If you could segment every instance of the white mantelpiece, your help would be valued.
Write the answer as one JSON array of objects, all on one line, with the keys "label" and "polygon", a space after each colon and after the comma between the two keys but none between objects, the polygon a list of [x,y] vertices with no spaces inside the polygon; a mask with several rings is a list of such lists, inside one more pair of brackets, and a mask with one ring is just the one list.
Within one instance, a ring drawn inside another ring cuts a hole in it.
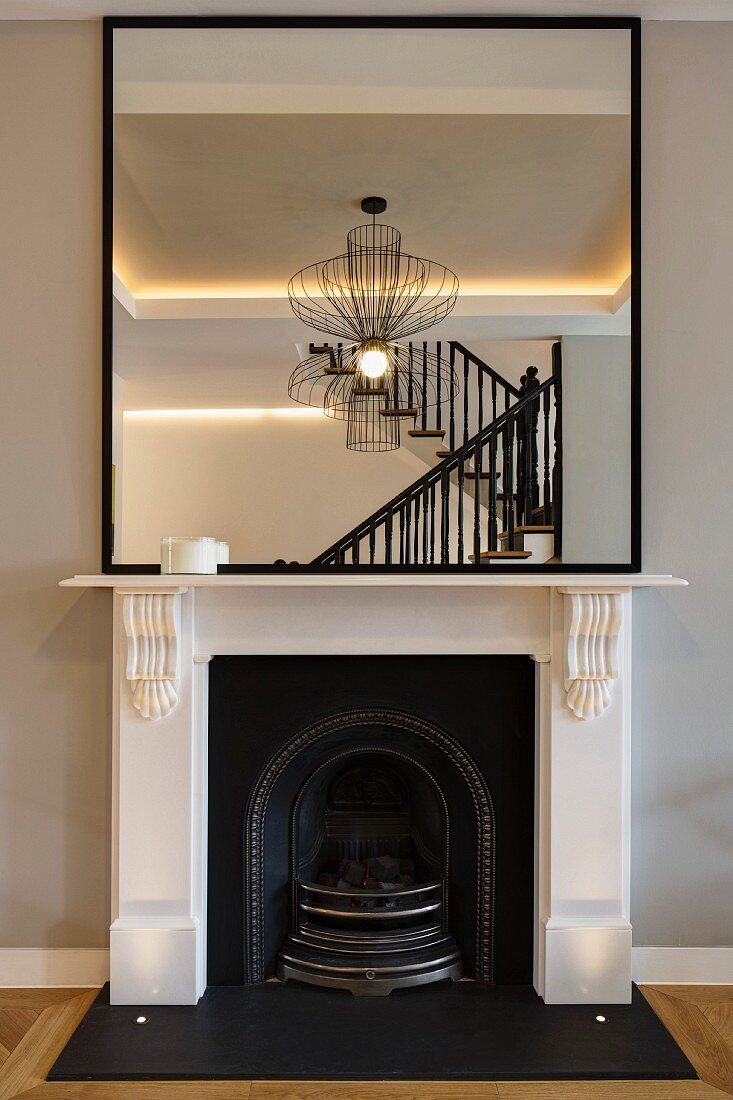
[{"label": "white mantelpiece", "polygon": [[[536,661],[537,760],[535,934],[535,986],[548,1003],[625,1003],[631,994],[631,926],[629,922],[629,829],[631,593],[636,587],[685,585],[673,577],[606,574],[524,575],[274,574],[199,576],[115,575],[71,578],[64,587],[106,587],[114,590],[115,671],[111,963],[111,999],[118,1004],[194,1004],[206,988],[206,776],[208,660],[214,654],[528,654]],[[243,714],[242,736],[257,738]]]}]

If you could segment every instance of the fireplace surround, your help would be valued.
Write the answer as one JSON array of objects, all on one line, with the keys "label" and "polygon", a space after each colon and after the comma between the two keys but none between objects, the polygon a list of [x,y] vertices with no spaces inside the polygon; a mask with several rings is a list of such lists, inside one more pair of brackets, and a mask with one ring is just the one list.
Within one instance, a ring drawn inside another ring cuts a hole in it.
[{"label": "fireplace surround", "polygon": [[[196,1004],[215,975],[207,972],[208,856],[209,681],[216,675],[212,657],[314,656],[496,656],[531,658],[534,680],[533,985],[547,1004],[629,1004],[631,997],[631,928],[629,913],[631,686],[631,594],[640,587],[686,584],[678,578],[630,574],[500,575],[488,576],[352,574],[224,575],[209,577],[79,576],[63,585],[114,589],[114,673],[112,871],[113,895],[110,940],[110,998],[113,1005]],[[242,719],[239,735],[247,753],[269,759],[252,718]],[[336,686],[329,694],[329,713],[342,709]]]}]

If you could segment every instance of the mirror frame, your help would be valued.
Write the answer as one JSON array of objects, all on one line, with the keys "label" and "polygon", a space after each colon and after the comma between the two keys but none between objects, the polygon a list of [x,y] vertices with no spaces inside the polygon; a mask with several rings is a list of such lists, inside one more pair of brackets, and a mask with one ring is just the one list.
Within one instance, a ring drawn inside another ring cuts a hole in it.
[{"label": "mirror frame", "polygon": [[634,573],[641,572],[641,168],[641,18],[631,17],[259,17],[104,17],[103,22],[103,169],[102,296],[102,465],[101,488],[102,525],[101,540],[103,574],[160,574],[160,565],[112,562],[112,444],[113,422],[112,387],[113,361],[113,131],[114,31],[118,28],[227,28],[238,29],[279,28],[307,28],[315,31],[332,28],[501,29],[620,29],[630,31],[630,86],[631,306],[631,409],[630,562],[609,564],[595,563],[524,564],[374,565],[318,565],[232,564],[218,567],[218,573],[268,574],[431,573],[503,574]]}]

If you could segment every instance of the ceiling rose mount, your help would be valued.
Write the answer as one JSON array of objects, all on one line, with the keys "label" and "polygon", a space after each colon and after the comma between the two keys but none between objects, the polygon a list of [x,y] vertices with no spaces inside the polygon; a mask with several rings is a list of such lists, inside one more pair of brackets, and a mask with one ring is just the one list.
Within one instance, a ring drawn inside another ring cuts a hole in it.
[{"label": "ceiling rose mount", "polygon": [[387,201],[383,197],[375,196],[370,196],[362,199],[360,206],[363,212],[372,216],[378,215],[386,211],[387,207]]}]

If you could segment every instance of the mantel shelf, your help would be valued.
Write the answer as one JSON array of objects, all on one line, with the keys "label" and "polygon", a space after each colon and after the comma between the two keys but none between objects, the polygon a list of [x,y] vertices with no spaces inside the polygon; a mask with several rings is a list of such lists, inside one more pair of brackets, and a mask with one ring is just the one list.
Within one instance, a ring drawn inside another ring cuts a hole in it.
[{"label": "mantel shelf", "polygon": [[107,574],[99,575],[79,575],[60,581],[61,587],[166,590],[188,588],[331,588],[343,587],[360,588],[461,587],[484,588],[559,588],[612,589],[678,587],[687,586],[688,581],[670,575],[595,573],[478,575],[471,573],[448,574],[392,573],[284,573],[259,574],[234,573],[213,575]]}]

